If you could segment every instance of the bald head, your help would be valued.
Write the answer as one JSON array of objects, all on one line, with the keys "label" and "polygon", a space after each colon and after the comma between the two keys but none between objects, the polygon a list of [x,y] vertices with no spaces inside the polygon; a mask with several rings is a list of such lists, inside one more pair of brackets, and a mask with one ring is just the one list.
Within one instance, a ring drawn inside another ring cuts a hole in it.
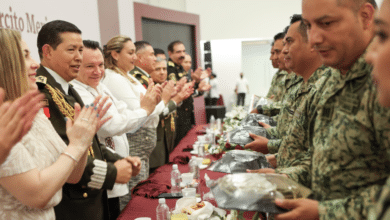
[{"label": "bald head", "polygon": [[377,5],[375,0],[337,0],[337,4],[340,6],[344,6],[349,7],[356,13],[358,12],[361,7],[364,3],[368,3],[372,5],[373,5],[374,8],[377,9]]}]

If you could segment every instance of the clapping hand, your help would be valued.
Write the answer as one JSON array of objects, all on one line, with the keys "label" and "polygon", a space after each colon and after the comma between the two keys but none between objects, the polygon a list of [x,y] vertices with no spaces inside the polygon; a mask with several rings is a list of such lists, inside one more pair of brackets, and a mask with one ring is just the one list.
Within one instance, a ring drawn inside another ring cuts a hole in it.
[{"label": "clapping hand", "polygon": [[140,97],[140,105],[142,109],[146,110],[147,114],[148,115],[149,115],[154,111],[155,107],[161,100],[161,94],[162,88],[160,85],[156,85],[155,87],[153,80],[149,78],[149,82],[147,90],[144,96],[141,92]]},{"label": "clapping hand", "polygon": [[8,154],[14,145],[21,140],[24,135],[29,131],[32,126],[33,121],[38,111],[45,105],[41,102],[45,95],[40,94],[38,90],[31,90],[25,93],[24,95],[12,102],[9,101],[4,103],[3,102],[5,95],[4,89],[0,88],[0,146],[1,150],[0,159],[0,164],[5,160]]},{"label": "clapping hand", "polygon": [[198,83],[200,82],[201,78],[201,76],[203,72],[201,67],[198,67],[195,71],[191,70],[191,78]]},{"label": "clapping hand", "polygon": [[203,80],[199,83],[198,87],[198,91],[201,92],[209,91],[211,89],[211,85],[210,85],[204,80]]},{"label": "clapping hand", "polygon": [[125,158],[132,166],[132,176],[137,176],[140,172],[142,167],[142,163],[139,157],[133,157],[129,156]]},{"label": "clapping hand", "polygon": [[124,184],[128,182],[131,178],[133,173],[132,167],[133,167],[131,163],[125,158],[124,159],[118,160],[114,163],[115,168],[116,166],[117,172],[116,181],[114,182]]},{"label": "clapping hand", "polygon": [[84,106],[82,109],[78,103],[75,104],[75,110],[74,121],[66,117],[66,132],[71,146],[71,144],[77,147],[82,151],[84,151],[91,145],[93,136],[95,135],[97,131],[104,123],[108,121],[112,117],[109,117],[101,121],[101,118],[104,117],[107,111],[111,104],[108,104],[105,108],[104,106],[108,98],[108,96],[102,100],[100,95],[95,99],[94,104]]},{"label": "clapping hand", "polygon": [[161,97],[165,105],[167,104],[172,97],[172,95],[175,95],[176,91],[174,83],[174,81],[170,80],[169,81],[164,83],[162,87],[163,87],[162,93]]}]

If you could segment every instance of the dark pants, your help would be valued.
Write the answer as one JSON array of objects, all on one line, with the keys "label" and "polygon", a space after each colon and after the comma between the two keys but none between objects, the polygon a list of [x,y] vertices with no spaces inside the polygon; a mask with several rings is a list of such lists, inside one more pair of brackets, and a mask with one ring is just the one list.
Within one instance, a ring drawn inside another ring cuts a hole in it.
[{"label": "dark pants", "polygon": [[119,197],[114,197],[116,198],[109,198],[108,200],[109,212],[110,220],[114,220],[118,218],[120,214],[120,208]]},{"label": "dark pants", "polygon": [[244,106],[245,104],[245,95],[247,94],[243,93],[238,93],[237,96],[237,106],[239,105]]}]

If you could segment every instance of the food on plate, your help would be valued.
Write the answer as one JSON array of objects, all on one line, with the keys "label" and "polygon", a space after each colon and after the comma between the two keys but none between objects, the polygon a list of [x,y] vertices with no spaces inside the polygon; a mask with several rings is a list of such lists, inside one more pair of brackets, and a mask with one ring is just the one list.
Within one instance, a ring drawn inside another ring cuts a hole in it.
[{"label": "food on plate", "polygon": [[202,202],[197,203],[194,205],[189,206],[182,209],[182,213],[184,213],[188,215],[191,215],[193,212],[198,210],[204,207],[205,205],[205,204],[202,200]]}]

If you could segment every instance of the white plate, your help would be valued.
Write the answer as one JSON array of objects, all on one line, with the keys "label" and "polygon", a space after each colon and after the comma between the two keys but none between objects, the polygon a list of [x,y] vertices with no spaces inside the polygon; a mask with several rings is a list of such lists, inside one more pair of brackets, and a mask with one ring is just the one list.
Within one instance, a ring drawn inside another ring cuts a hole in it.
[{"label": "white plate", "polygon": [[200,164],[199,167],[200,169],[204,169],[208,167],[208,165],[202,164]]}]

